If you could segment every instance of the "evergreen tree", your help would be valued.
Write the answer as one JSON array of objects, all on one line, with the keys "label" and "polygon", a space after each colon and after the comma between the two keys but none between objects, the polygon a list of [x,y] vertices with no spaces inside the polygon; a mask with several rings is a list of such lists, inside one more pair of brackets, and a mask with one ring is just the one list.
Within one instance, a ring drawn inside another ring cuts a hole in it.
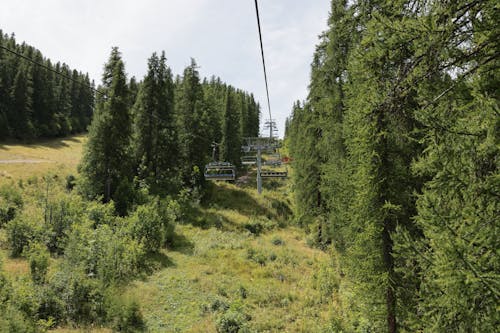
[{"label": "evergreen tree", "polygon": [[31,118],[33,112],[32,99],[32,82],[29,71],[29,67],[23,63],[18,70],[11,88],[10,97],[12,102],[8,109],[8,123],[11,124],[11,132],[12,136],[18,139],[30,139],[34,137],[34,127],[32,123]]},{"label": "evergreen tree", "polygon": [[138,162],[138,174],[140,179],[144,179],[154,192],[172,193],[177,186],[177,170],[179,162],[177,136],[174,119],[174,90],[171,71],[167,66],[164,52],[160,58],[154,53],[148,61],[148,72],[142,83],[134,109],[135,118],[134,143],[135,155]]},{"label": "evergreen tree", "polygon": [[221,154],[222,160],[230,162],[236,165],[240,165],[241,143],[241,130],[239,117],[240,115],[237,103],[236,95],[233,89],[229,87],[226,93],[222,135]]},{"label": "evergreen tree", "polygon": [[207,109],[204,102],[204,93],[201,85],[196,63],[194,59],[191,59],[191,64],[184,70],[182,80],[177,86],[175,106],[178,118],[179,128],[179,139],[182,157],[183,170],[182,174],[185,182],[189,184],[199,183],[202,179],[202,172],[204,165],[208,160],[208,155],[211,151],[209,138],[206,137],[208,121]]},{"label": "evergreen tree", "polygon": [[[131,130],[131,121],[127,103],[128,94],[126,77],[123,63],[118,48],[114,47],[104,69],[102,86],[100,90],[104,96],[99,98],[96,111],[89,130],[88,140],[86,144],[83,158],[79,168],[82,175],[82,191],[90,198],[102,197],[105,203],[113,199],[121,201],[131,179],[131,166],[129,149]],[[126,211],[126,203],[122,203],[122,207],[117,209],[123,215]]]}]

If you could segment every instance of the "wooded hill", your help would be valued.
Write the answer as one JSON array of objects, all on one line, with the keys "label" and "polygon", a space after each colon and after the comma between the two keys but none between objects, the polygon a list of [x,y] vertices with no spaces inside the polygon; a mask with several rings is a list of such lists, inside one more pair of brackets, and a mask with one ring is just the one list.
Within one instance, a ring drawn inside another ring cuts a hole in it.
[{"label": "wooded hill", "polygon": [[[155,52],[148,61],[148,71],[143,81],[137,84],[134,79],[127,81],[124,64],[117,48],[113,48],[109,60],[105,66],[103,78],[96,101],[96,111],[89,130],[88,140],[80,168],[83,177],[80,189],[89,199],[102,198],[104,202],[113,200],[119,213],[124,216],[136,200],[140,187],[152,194],[159,195],[177,194],[183,186],[198,191],[204,186],[203,171],[204,165],[214,158],[240,165],[242,136],[258,136],[259,128],[260,107],[252,95],[232,87],[215,78],[201,82],[194,59],[181,76],[174,78],[166,62],[165,53],[158,56]],[[219,146],[216,156],[212,156],[214,142]]]},{"label": "wooded hill", "polygon": [[[10,37],[0,30],[0,45],[21,55],[19,56],[0,47],[0,139],[12,138],[24,140],[30,140],[41,137],[58,137],[85,131],[91,120],[94,104],[93,82],[91,82],[88,75],[76,70],[70,69],[68,65],[58,62],[53,64],[50,59],[45,58],[39,50],[24,43],[18,44],[13,33]],[[22,57],[30,59],[41,65],[36,65]],[[54,72],[63,74],[59,76]]]},{"label": "wooded hill", "polygon": [[500,261],[498,256],[500,139],[499,94],[499,10],[496,1],[352,1],[334,0],[331,5],[328,29],[322,35],[315,51],[307,100],[294,104],[293,115],[287,122],[287,139],[294,162],[294,183],[297,221],[315,231],[317,244],[325,247],[331,244],[337,274],[334,295],[339,307],[335,322],[338,331],[353,332],[494,332],[500,321],[498,307],[500,296]]}]

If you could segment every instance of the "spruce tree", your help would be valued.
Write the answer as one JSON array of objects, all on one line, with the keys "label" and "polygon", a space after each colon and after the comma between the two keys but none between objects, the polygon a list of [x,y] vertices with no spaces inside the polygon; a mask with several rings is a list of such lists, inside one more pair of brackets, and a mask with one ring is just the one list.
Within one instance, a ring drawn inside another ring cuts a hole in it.
[{"label": "spruce tree", "polygon": [[131,164],[130,149],[131,121],[127,103],[128,96],[126,75],[123,62],[118,48],[114,47],[104,69],[102,84],[99,91],[104,95],[99,98],[96,111],[89,130],[88,140],[86,144],[82,161],[79,167],[82,177],[82,191],[87,197],[92,198],[102,197],[103,202],[120,199],[119,213],[125,214],[127,201],[123,197],[131,180]]},{"label": "spruce tree", "polygon": [[179,162],[177,136],[174,114],[174,90],[171,71],[167,66],[164,52],[159,58],[155,52],[148,61],[148,71],[142,83],[134,109],[135,120],[134,124],[134,144],[135,156],[138,166],[138,172],[139,178],[145,180],[154,193],[172,193],[177,187],[177,170]]},{"label": "spruce tree", "polygon": [[226,93],[222,133],[221,156],[222,160],[230,162],[236,165],[240,165],[241,143],[241,138],[240,115],[237,103],[236,94],[232,87],[229,87]]},{"label": "spruce tree", "polygon": [[178,118],[179,130],[179,140],[182,157],[183,178],[186,183],[191,185],[198,184],[202,181],[202,173],[204,165],[208,160],[208,156],[211,152],[210,143],[210,139],[206,134],[208,131],[207,127],[209,122],[208,119],[207,109],[204,102],[204,94],[195,60],[191,58],[191,64],[184,70],[182,80],[177,86],[175,105]]},{"label": "spruce tree", "polygon": [[8,122],[11,127],[11,133],[14,138],[21,139],[32,139],[35,135],[35,130],[31,119],[33,111],[32,98],[32,82],[28,65],[24,63],[21,63],[16,74],[10,93],[11,104],[8,108]]}]

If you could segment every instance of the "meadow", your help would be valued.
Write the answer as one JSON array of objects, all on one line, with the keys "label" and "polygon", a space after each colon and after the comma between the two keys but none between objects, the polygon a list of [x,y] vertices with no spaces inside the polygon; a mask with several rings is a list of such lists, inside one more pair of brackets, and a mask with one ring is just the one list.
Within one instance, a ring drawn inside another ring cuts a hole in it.
[{"label": "meadow", "polygon": [[[259,196],[255,188],[255,174],[250,169],[246,182],[227,183],[219,182],[210,187],[207,195],[198,202],[192,202],[176,225],[173,243],[148,257],[148,270],[119,290],[123,297],[137,300],[148,332],[222,332],[234,322],[239,322],[241,332],[323,332],[328,327],[332,306],[333,275],[328,254],[308,245],[308,239],[303,230],[293,225],[289,183],[285,181],[264,181],[264,193]],[[23,195],[29,195],[30,184],[48,174],[62,178],[69,174],[77,175],[76,167],[80,157],[85,137],[77,136],[30,145],[5,144],[0,147],[0,160],[9,160],[17,162],[0,164],[2,182],[23,183],[25,188]],[[0,234],[4,272],[13,280],[25,278],[31,273],[25,258],[10,258],[3,230]],[[74,327],[69,326],[51,328],[52,332],[108,332],[108,328],[94,327]],[[59,259],[51,258],[51,267],[56,265]],[[32,163],[33,160],[44,162]]]}]

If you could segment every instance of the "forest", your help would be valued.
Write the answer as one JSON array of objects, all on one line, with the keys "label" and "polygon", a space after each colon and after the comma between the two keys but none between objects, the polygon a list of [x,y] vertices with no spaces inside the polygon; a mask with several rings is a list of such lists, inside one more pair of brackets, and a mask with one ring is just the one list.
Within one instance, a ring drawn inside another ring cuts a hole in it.
[{"label": "forest", "polygon": [[13,33],[10,37],[0,30],[0,45],[21,55],[33,61],[27,61],[19,56],[0,48],[0,139],[14,138],[20,140],[31,140],[42,137],[59,137],[74,133],[85,132],[91,120],[94,106],[94,82],[90,81],[89,76],[76,70],[71,70],[66,64],[58,62],[54,64],[48,59],[43,57],[40,51],[35,48],[24,43],[18,44]]},{"label": "forest", "polygon": [[499,7],[495,1],[340,1],[332,1],[327,31],[322,34],[314,54],[307,100],[294,104],[293,115],[287,120],[287,138],[294,161],[294,191],[297,222],[315,232],[317,245],[331,250],[336,271],[334,296],[339,310],[336,320],[338,332],[494,332],[499,325],[500,271],[498,232],[500,211],[499,152],[500,144],[499,89]]},{"label": "forest", "polygon": [[[425,1],[421,0],[363,1],[331,0],[327,29],[321,33],[312,57],[307,99],[295,101],[287,118],[281,152],[287,156],[287,179],[265,180],[263,194],[256,192],[256,169],[242,164],[244,138],[260,136],[261,108],[253,94],[237,88],[217,77],[201,78],[195,59],[178,76],[171,71],[165,52],[154,52],[145,62],[144,78],[129,77],[119,47],[112,48],[99,83],[91,82],[89,75],[44,57],[40,51],[0,31],[0,332],[218,332],[495,332],[500,324],[500,268],[498,235],[500,210],[499,4],[491,0]],[[237,180],[209,182],[204,177],[204,165],[215,160],[234,164]]]}]

